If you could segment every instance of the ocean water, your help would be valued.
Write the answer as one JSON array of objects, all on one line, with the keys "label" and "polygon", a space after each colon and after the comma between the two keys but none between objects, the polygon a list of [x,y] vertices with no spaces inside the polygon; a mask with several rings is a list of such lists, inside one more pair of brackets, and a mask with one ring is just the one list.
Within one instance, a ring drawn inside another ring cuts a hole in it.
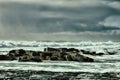
[{"label": "ocean water", "polygon": [[[85,77],[81,77],[90,80],[90,76],[88,76],[88,74],[89,72],[89,75],[93,75],[92,78],[93,79],[95,79],[96,74],[99,74],[99,77],[97,78],[96,79],[101,80],[104,80],[105,75],[100,77],[100,75],[102,75],[106,73],[111,73],[108,75],[112,75],[114,72],[113,80],[118,80],[116,79],[120,78],[120,42],[114,42],[110,41],[104,42],[94,42],[90,41],[86,42],[69,42],[59,41],[55,42],[49,41],[44,42],[40,41],[0,41],[0,54],[7,54],[9,50],[16,49],[23,49],[28,50],[43,51],[45,47],[63,48],[75,48],[80,50],[81,49],[89,50],[90,51],[102,52],[105,54],[102,56],[100,56],[84,55],[92,58],[96,61],[91,63],[89,62],[78,62],[70,61],[72,62],[66,61],[45,61],[37,63],[38,62],[27,62],[9,61],[0,61],[0,76],[5,77],[3,78],[7,77],[4,75],[9,73],[12,75],[14,75],[13,72],[9,72],[12,71],[17,71],[16,73],[17,75],[17,72],[22,71],[24,72],[25,71],[39,72],[44,71],[50,73],[49,76],[55,76],[55,74],[53,75],[50,74],[54,73],[58,73],[59,71],[58,77],[59,77],[61,73],[71,73],[67,75],[67,76],[74,73],[80,73],[77,75],[72,77],[82,76],[83,75],[87,75],[87,77]],[[34,80],[43,80],[45,79],[37,79],[38,76],[44,75],[45,76],[49,74],[36,74],[30,73],[32,74],[27,76],[26,80],[32,76],[36,76],[36,79]],[[106,48],[111,52],[118,52],[114,55],[110,55],[104,51],[104,48]],[[46,78],[45,80],[46,80],[50,80]],[[69,79],[71,79],[72,80],[71,76]],[[74,78],[74,80],[78,80],[76,79]],[[112,80],[112,79],[113,78],[109,79]],[[6,73],[1,73],[4,72]],[[107,76],[106,79],[108,78]],[[17,78],[16,76],[15,78]],[[62,80],[61,78],[60,80]],[[83,73],[85,74],[82,74]]]}]

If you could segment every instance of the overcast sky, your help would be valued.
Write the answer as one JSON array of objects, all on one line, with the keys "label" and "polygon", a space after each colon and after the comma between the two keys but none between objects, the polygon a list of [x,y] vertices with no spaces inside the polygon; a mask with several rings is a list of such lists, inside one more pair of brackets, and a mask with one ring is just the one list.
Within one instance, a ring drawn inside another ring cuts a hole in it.
[{"label": "overcast sky", "polygon": [[58,40],[73,41],[79,41],[83,40],[90,41],[88,40],[97,41],[110,41],[108,40],[116,41],[120,41],[120,0],[0,0],[0,39],[3,40],[38,40],[36,41],[45,40],[50,40],[54,41],[55,40],[60,41]]}]

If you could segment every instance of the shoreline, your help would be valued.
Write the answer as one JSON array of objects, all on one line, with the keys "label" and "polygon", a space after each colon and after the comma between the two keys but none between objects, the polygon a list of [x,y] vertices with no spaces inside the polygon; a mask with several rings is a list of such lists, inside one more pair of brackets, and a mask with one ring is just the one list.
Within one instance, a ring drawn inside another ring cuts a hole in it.
[{"label": "shoreline", "polygon": [[52,79],[57,80],[57,79],[60,80],[82,80],[80,79],[84,80],[82,79],[87,80],[94,80],[92,79],[96,80],[98,79],[100,80],[104,80],[102,79],[107,80],[119,80],[120,78],[120,72],[115,73],[113,72],[99,73],[83,72],[57,72],[45,71],[41,71],[25,70],[0,70],[0,79],[4,79],[17,80],[54,80]]}]

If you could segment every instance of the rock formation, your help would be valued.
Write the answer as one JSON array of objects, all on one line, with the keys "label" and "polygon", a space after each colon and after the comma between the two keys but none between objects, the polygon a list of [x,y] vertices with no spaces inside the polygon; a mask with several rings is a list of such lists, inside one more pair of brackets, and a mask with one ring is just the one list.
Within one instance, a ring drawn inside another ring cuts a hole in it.
[{"label": "rock formation", "polygon": [[[10,50],[7,55],[0,55],[0,60],[16,60],[25,62],[26,61],[31,61],[40,62],[44,60],[48,60],[57,61],[55,60],[62,61],[71,61],[86,62],[94,62],[94,59],[90,58],[80,54],[79,52],[80,52],[78,49],[72,48],[48,48],[50,47],[46,48],[45,47],[44,51],[36,51],[28,50],[20,49],[14,50]],[[82,53],[83,52],[85,54],[89,54],[93,55],[93,53],[88,52],[84,50],[81,50]]]}]

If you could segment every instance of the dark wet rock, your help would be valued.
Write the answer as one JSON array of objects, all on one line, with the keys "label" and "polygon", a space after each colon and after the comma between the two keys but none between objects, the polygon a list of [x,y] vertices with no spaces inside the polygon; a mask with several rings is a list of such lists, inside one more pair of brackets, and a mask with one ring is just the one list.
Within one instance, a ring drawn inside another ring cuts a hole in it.
[{"label": "dark wet rock", "polygon": [[0,60],[9,60],[9,56],[5,55],[0,55]]},{"label": "dark wet rock", "polygon": [[84,57],[83,60],[85,62],[94,62],[94,59],[88,57]]},{"label": "dark wet rock", "polygon": [[24,55],[26,52],[26,51],[22,49],[17,49],[19,50],[13,50],[9,51],[8,55],[13,55],[17,57]]},{"label": "dark wet rock", "polygon": [[26,51],[22,49],[17,49],[19,50],[10,50],[8,54],[7,55],[9,56],[10,60],[17,60],[17,58],[26,54]]},{"label": "dark wet rock", "polygon": [[[64,61],[78,61],[89,62],[93,62],[94,60],[92,58],[86,57],[82,55],[79,54],[79,50],[74,48],[48,48],[50,47],[46,48],[45,47],[44,52],[40,51],[25,50],[23,49],[14,50],[10,50],[6,56],[10,57],[9,58],[8,60],[16,60],[25,62],[27,61],[42,62],[44,60],[48,60],[57,61],[55,60]],[[89,53],[84,50],[80,50],[86,54],[87,54]]]},{"label": "dark wet rock", "polygon": [[[94,51],[90,51],[84,50],[83,49],[79,50],[74,48],[53,48],[47,47],[49,48],[45,48],[44,51],[38,51],[26,50],[22,49],[10,50],[7,55],[2,55],[0,56],[0,60],[16,60],[26,62],[24,61],[29,61],[40,62],[44,60],[50,60],[57,61],[55,60],[64,61],[78,61],[82,62],[80,61],[87,62],[94,62],[94,58],[86,57],[86,55],[82,55],[81,53],[90,55],[95,56],[101,56],[105,54],[103,53],[98,53]],[[111,52],[109,51],[105,48],[104,50],[110,55],[116,54],[116,52]]]},{"label": "dark wet rock", "polygon": [[67,52],[79,52],[79,50],[74,48],[53,48],[47,47],[49,48],[46,48],[45,47],[44,52],[64,52],[62,53]]},{"label": "dark wet rock", "polygon": [[30,57],[29,55],[25,55],[18,58],[20,59],[18,61],[22,62],[20,61],[25,62],[42,62],[42,59],[38,56],[34,56]]},{"label": "dark wet rock", "polygon": [[105,54],[101,52],[99,53],[95,54],[101,56]]},{"label": "dark wet rock", "polygon": [[94,59],[89,57],[87,57],[83,55],[78,54],[76,58],[76,61],[81,62],[94,62]]},{"label": "dark wet rock", "polygon": [[102,53],[96,53],[94,50],[93,52],[91,51],[92,52],[85,50],[81,49],[83,50],[79,50],[84,54],[86,54],[96,56],[101,56],[105,54],[101,52]]},{"label": "dark wet rock", "polygon": [[50,60],[50,59],[52,55],[52,53],[48,52],[42,52],[41,56],[42,58],[42,60]]},{"label": "dark wet rock", "polygon": [[64,53],[67,52],[68,48],[57,48],[61,51],[60,52]]},{"label": "dark wet rock", "polygon": [[109,55],[113,55],[117,53],[118,52],[113,51],[113,52],[108,51],[108,49],[106,48],[104,48],[105,52],[109,54]]},{"label": "dark wet rock", "polygon": [[60,50],[56,48],[48,48],[50,47],[46,48],[45,47],[44,52],[52,52],[56,51],[60,52]]},{"label": "dark wet rock", "polygon": [[90,51],[83,50],[79,50],[84,54],[91,54]]},{"label": "dark wet rock", "polygon": [[79,50],[74,48],[70,48],[66,50],[68,51],[66,52],[77,52],[78,54]]}]

